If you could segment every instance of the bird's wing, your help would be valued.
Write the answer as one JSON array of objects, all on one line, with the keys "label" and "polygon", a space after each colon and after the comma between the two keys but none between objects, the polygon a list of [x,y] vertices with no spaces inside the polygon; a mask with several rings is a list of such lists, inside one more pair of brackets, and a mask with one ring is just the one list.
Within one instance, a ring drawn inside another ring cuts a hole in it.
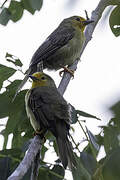
[{"label": "bird's wing", "polygon": [[41,128],[42,126],[47,127],[49,126],[47,119],[45,118],[47,117],[45,117],[43,112],[42,111],[41,106],[43,105],[42,98],[41,100],[40,96],[35,96],[34,93],[34,89],[32,90],[31,91],[30,97],[29,95],[28,105],[32,111],[34,115],[37,122],[39,122]]},{"label": "bird's wing", "polygon": [[[48,125],[50,121],[57,119],[59,119],[64,120],[68,125],[69,123],[69,118],[68,105],[66,101],[64,99],[59,93],[57,90],[57,88],[43,87],[33,88],[33,93],[31,93],[32,98],[32,102],[30,104],[31,109],[33,109],[33,112],[36,118],[36,119],[44,121],[43,123],[47,123],[45,124]],[[44,118],[41,117],[44,116]],[[31,100],[31,97],[30,98]]]},{"label": "bird's wing", "polygon": [[34,54],[30,63],[30,67],[34,65],[35,64],[36,64],[41,61],[43,61],[53,54],[59,49],[68,43],[68,41],[72,39],[74,35],[74,29],[71,27],[65,26],[67,27],[59,26],[43,43],[37,50]]}]

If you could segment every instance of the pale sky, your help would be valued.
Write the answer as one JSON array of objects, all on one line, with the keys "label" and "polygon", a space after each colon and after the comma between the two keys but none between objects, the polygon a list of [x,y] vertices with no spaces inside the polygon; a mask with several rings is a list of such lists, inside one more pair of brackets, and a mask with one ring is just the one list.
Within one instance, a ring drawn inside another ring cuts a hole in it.
[{"label": "pale sky", "polygon": [[[120,99],[119,90],[120,92],[120,85],[119,81],[120,73],[120,66],[119,49],[120,37],[116,38],[112,33],[109,26],[109,21],[108,18],[103,25],[100,21],[95,30],[92,39],[87,46],[81,58],[81,62],[79,62],[78,68],[75,74],[75,78],[70,83],[64,96],[66,100],[72,104],[76,108],[85,111],[98,117],[102,119],[101,123],[92,119],[87,120],[87,124],[88,128],[94,133],[98,133],[99,131],[98,125],[104,124],[106,122],[112,117],[112,115],[107,108]],[[91,11],[95,9],[99,1],[100,0],[92,0],[92,3],[88,0],[75,1],[74,5],[69,10],[68,5],[68,0],[51,0],[45,0],[41,11],[37,12],[33,16],[29,13],[25,12],[23,17],[18,23],[9,22],[6,27],[0,25],[0,57],[1,63],[6,64],[5,60],[5,56],[6,52],[10,53],[20,58],[24,65],[24,71],[27,69],[31,58],[33,54],[40,45],[47,37],[59,24],[63,19],[70,16],[75,15],[85,16],[84,10],[86,9],[90,17]],[[58,71],[52,72],[44,71],[49,74],[50,74],[55,81],[58,86],[60,79]],[[79,131],[78,133],[76,129],[76,136],[78,136]],[[30,87],[29,82],[26,87]]]}]

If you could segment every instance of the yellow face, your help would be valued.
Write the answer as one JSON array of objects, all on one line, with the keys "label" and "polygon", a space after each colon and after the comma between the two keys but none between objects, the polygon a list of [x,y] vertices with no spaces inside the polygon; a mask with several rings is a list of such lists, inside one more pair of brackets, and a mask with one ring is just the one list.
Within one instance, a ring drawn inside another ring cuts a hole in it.
[{"label": "yellow face", "polygon": [[89,24],[93,22],[94,21],[88,20],[85,19],[85,18],[78,16],[74,16],[69,18],[73,21],[72,22],[73,26],[78,28],[78,27],[82,30],[80,31],[84,31],[85,27]]},{"label": "yellow face", "polygon": [[46,74],[45,74],[42,72],[37,72],[29,76],[32,80],[33,81],[32,84],[32,88],[40,87],[44,86],[48,86],[53,87],[55,86],[54,82],[52,78]]}]

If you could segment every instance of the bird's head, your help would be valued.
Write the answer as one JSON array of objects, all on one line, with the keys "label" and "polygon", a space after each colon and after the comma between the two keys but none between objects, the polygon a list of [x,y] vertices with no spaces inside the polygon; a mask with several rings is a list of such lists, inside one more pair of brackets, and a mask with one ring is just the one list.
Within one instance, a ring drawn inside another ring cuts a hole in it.
[{"label": "bird's head", "polygon": [[46,74],[42,72],[37,72],[31,75],[28,76],[32,79],[33,83],[32,81],[32,88],[40,87],[44,86],[51,87],[56,87],[54,82],[52,78]]},{"label": "bird's head", "polygon": [[87,21],[85,18],[78,16],[74,16],[70,17],[66,19],[65,18],[63,22],[70,24],[74,27],[72,28],[78,28],[83,32],[86,26],[91,23],[95,21],[91,20],[87,19]]}]

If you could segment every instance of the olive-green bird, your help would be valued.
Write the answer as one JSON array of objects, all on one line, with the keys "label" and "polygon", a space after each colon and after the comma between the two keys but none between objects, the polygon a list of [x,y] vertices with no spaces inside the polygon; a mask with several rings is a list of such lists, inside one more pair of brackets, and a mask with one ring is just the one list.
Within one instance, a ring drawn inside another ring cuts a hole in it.
[{"label": "olive-green bird", "polygon": [[58,28],[53,31],[50,35],[37,50],[34,54],[32,58],[30,63],[29,68],[27,71],[27,74],[18,88],[16,94],[20,91],[23,86],[28,79],[30,75],[38,71],[37,68],[38,62],[39,64],[42,60],[43,62],[43,66],[44,70],[46,68],[50,70],[57,70],[67,65],[71,65],[78,57],[79,59],[81,49],[85,40],[84,30],[86,25],[87,25],[93,22],[94,21],[88,20],[87,20],[79,16],[73,16],[63,20],[58,27]]},{"label": "olive-green bird", "polygon": [[68,139],[70,126],[70,117],[69,106],[63,97],[59,93],[53,80],[51,77],[41,72],[37,72],[32,75],[28,76],[33,80],[31,89],[27,92],[25,97],[26,109],[27,114],[30,119],[31,124],[37,134],[39,134],[41,138],[43,138],[46,132],[49,131],[56,137],[56,139],[59,151],[59,155],[62,163],[65,169],[69,164],[69,167],[76,167],[76,163],[72,149],[72,146]]}]

